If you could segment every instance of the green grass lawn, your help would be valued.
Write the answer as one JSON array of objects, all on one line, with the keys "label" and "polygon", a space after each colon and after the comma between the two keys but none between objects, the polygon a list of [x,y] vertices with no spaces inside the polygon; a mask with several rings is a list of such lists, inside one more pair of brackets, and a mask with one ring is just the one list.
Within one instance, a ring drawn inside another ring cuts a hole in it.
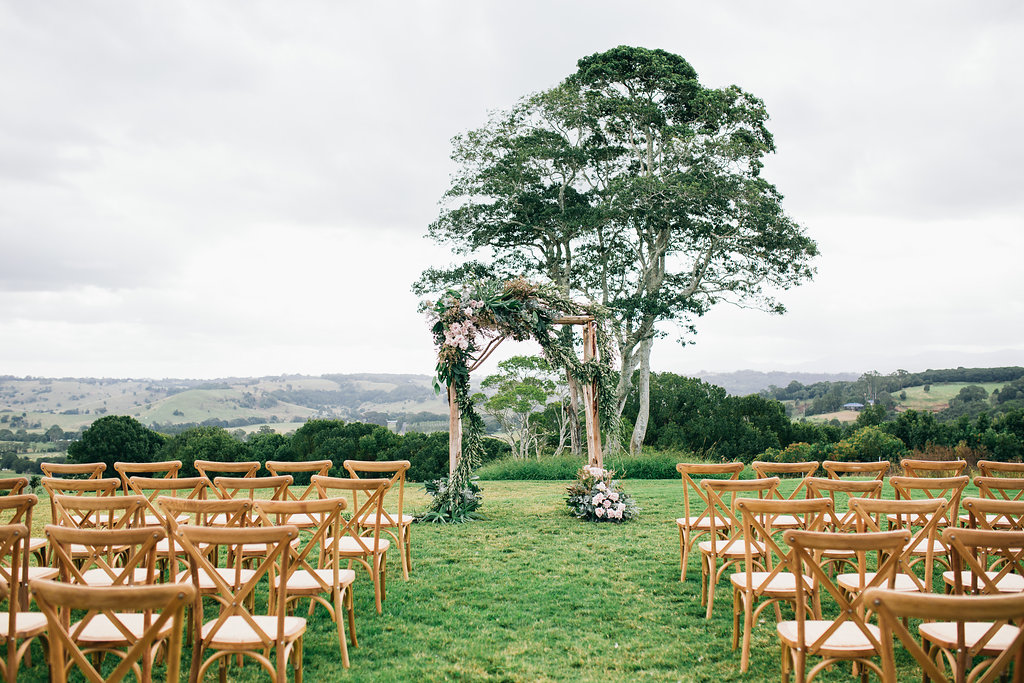
[{"label": "green grass lawn", "polygon": [[[699,552],[691,555],[687,583],[679,583],[679,542],[674,519],[682,514],[682,484],[673,480],[631,480],[624,484],[642,507],[640,519],[620,525],[584,523],[568,516],[564,502],[565,482],[483,482],[487,520],[455,526],[414,525],[411,580],[403,582],[397,557],[390,557],[387,599],[381,616],[374,611],[372,586],[363,570],[357,570],[355,593],[360,648],[350,649],[352,669],[343,670],[333,625],[321,610],[310,620],[305,642],[305,675],[307,681],[583,681],[638,680],[665,681],[778,680],[780,651],[771,609],[753,632],[751,667],[746,675],[739,674],[739,653],[731,650],[731,592],[726,578],[719,584],[714,619],[707,621],[700,603]],[[254,663],[229,670],[230,681],[267,680]],[[413,511],[423,509],[427,503],[419,485],[408,485]],[[37,665],[18,676],[23,681],[45,681],[45,667]],[[849,666],[837,666],[820,680],[850,680]],[[900,680],[916,680],[920,677],[905,654]],[[40,527],[49,513],[48,504],[41,500],[35,522]]]}]

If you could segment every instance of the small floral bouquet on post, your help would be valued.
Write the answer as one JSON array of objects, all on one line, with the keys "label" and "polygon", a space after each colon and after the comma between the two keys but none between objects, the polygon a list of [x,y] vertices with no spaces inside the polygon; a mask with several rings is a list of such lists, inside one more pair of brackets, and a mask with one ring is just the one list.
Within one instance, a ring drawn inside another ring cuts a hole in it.
[{"label": "small floral bouquet on post", "polygon": [[588,521],[606,521],[619,523],[637,517],[640,510],[633,498],[623,491],[620,483],[613,479],[614,472],[597,467],[585,466],[578,472],[578,480],[567,488],[568,495],[566,502],[572,514],[578,518]]}]

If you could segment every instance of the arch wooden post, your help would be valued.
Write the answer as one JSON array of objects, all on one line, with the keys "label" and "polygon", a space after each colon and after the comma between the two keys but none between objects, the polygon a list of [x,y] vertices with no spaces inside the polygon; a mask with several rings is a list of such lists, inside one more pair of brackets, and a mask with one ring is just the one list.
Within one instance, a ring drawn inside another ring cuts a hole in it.
[{"label": "arch wooden post", "polygon": [[462,430],[461,423],[461,413],[456,399],[455,386],[449,382],[448,389],[449,413],[449,478],[453,477],[459,460],[461,456]]},{"label": "arch wooden post", "polygon": [[[588,385],[583,387],[583,393],[587,436],[588,460],[588,466],[603,468],[603,458],[600,431],[600,422],[598,408],[598,379],[596,378]],[[592,317],[584,324],[583,337],[583,348],[584,362],[595,359],[598,355],[596,323]]]}]

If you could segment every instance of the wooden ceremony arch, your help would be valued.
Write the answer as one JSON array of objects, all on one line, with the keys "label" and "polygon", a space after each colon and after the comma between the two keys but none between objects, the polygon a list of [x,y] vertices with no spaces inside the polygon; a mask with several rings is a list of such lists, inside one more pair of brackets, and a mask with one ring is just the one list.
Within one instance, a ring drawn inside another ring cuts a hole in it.
[{"label": "wooden ceremony arch", "polygon": [[[582,387],[587,438],[588,466],[603,468],[603,460],[598,407],[598,377]],[[449,407],[449,478],[453,477],[462,454],[462,435],[461,412],[458,405],[454,384],[450,381],[447,386]],[[552,320],[554,325],[583,325],[583,362],[599,357],[595,316],[581,315],[579,316],[565,316]],[[470,373],[479,367],[507,337],[502,335],[491,340],[469,368]]]}]

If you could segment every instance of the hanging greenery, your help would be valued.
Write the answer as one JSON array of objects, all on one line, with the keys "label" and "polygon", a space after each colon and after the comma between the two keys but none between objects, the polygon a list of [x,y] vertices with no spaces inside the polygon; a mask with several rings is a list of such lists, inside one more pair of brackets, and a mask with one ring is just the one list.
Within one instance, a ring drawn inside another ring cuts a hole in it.
[{"label": "hanging greenery", "polygon": [[[462,453],[453,476],[433,482],[428,488],[434,497],[430,512],[424,518],[433,521],[461,521],[468,518],[480,504],[480,489],[471,481],[472,473],[481,463],[484,424],[471,399],[470,372],[484,361],[505,337],[520,341],[535,338],[552,368],[564,368],[581,386],[597,380],[597,395],[601,421],[611,433],[617,433],[616,417],[613,409],[615,376],[611,366],[612,352],[606,338],[603,312],[599,307],[583,305],[569,300],[550,285],[540,285],[518,278],[506,281],[469,281],[461,287],[446,290],[437,301],[426,301],[420,306],[430,321],[438,354],[434,386],[437,393],[451,384],[462,419]],[[585,361],[580,359],[569,335],[561,335],[555,321],[566,316],[594,316],[597,331],[598,357]]]}]

